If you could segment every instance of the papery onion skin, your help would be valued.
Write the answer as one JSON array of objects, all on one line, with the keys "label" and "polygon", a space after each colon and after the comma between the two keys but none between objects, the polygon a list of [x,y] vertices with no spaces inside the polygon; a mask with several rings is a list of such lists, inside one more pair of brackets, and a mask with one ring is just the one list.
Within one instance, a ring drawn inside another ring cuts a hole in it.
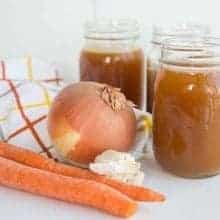
[{"label": "papery onion skin", "polygon": [[63,89],[57,96],[52,104],[48,117],[48,132],[54,144],[63,157],[79,164],[86,165],[94,161],[95,157],[104,151],[108,149],[125,152],[129,151],[134,141],[136,133],[136,118],[132,106],[126,103],[123,109],[115,110],[107,103],[102,99],[100,93],[106,85],[93,82],[80,82],[78,83],[72,84]]}]

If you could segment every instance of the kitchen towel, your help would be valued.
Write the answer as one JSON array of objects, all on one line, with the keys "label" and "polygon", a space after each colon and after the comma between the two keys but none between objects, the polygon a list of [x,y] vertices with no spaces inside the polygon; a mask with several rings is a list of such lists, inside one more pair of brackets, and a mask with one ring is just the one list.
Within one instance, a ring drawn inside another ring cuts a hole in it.
[{"label": "kitchen towel", "polygon": [[58,159],[47,132],[46,124],[48,111],[51,104],[52,100],[64,84],[61,82],[63,81],[56,66],[47,63],[29,56],[24,58],[14,59],[8,59],[0,61],[0,128],[1,132],[0,132],[2,140],[12,144],[23,146],[41,154],[43,154],[50,158]]}]

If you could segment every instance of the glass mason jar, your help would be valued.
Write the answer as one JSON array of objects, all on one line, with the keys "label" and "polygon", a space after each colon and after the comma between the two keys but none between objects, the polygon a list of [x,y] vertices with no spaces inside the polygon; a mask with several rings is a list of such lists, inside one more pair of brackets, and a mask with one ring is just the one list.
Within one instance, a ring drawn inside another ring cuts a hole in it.
[{"label": "glass mason jar", "polygon": [[151,44],[147,56],[147,77],[146,83],[147,81],[147,93],[146,97],[147,99],[146,103],[147,109],[148,112],[152,112],[153,104],[154,84],[156,76],[157,71],[158,73],[159,64],[159,60],[161,56],[161,45],[164,40],[169,38],[180,37],[199,37],[203,38],[208,35],[210,31],[208,26],[204,25],[192,24],[181,24],[183,25],[167,26],[153,26],[153,31]]},{"label": "glass mason jar", "polygon": [[140,34],[140,29],[137,22],[132,20],[106,20],[104,21],[95,21],[87,23],[85,29],[85,43],[80,55],[80,80],[85,81],[95,81],[108,84],[112,86],[120,88],[127,98],[133,102],[137,107],[141,109],[144,103],[144,85],[145,61],[144,54],[139,42]]},{"label": "glass mason jar", "polygon": [[153,114],[153,147],[156,160],[166,169],[179,176],[196,178],[209,176],[218,174],[220,171],[220,137],[219,133],[220,129],[220,39],[210,38],[203,40],[194,40],[190,39],[171,39],[166,41],[162,48],[162,56],[160,62],[161,66],[155,82],[155,90]]}]

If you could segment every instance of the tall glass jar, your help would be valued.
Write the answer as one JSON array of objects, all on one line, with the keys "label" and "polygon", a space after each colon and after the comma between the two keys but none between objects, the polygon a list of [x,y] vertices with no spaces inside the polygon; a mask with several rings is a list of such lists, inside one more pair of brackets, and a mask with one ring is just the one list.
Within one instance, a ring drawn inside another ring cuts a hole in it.
[{"label": "tall glass jar", "polygon": [[154,153],[157,160],[164,168],[179,176],[190,177],[194,178],[215,175],[220,173],[220,137],[219,133],[220,129],[220,39],[209,38],[205,41],[199,40],[194,40],[190,39],[173,39],[167,40],[162,49],[161,67],[155,82],[155,96],[153,112],[153,131]]},{"label": "tall glass jar", "polygon": [[85,43],[80,55],[80,79],[83,81],[95,81],[108,84],[112,86],[120,88],[127,98],[133,102],[138,108],[142,108],[144,103],[144,71],[145,63],[144,54],[139,43],[140,30],[137,22],[132,20],[120,20],[116,21],[108,20],[103,21],[96,21],[87,23],[85,29]]},{"label": "tall glass jar", "polygon": [[161,43],[166,39],[176,37],[196,37],[203,38],[210,32],[209,27],[205,25],[189,24],[181,24],[183,25],[167,26],[153,26],[153,30],[152,39],[149,51],[148,50],[147,61],[147,81],[146,79],[147,85],[147,93],[146,97],[147,99],[146,103],[147,109],[148,112],[152,112],[153,105],[154,89],[154,84],[156,76],[157,71],[158,73],[159,64],[159,60],[161,56]]}]

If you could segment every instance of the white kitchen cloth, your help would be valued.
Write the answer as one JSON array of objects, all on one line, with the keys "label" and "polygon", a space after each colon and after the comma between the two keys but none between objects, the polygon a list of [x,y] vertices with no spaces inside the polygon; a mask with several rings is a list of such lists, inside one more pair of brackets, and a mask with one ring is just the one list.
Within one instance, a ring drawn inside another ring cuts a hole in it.
[{"label": "white kitchen cloth", "polygon": [[63,86],[62,79],[59,75],[58,69],[54,66],[40,60],[29,57],[18,59],[8,59],[0,62],[0,137],[6,142],[27,148],[39,153],[44,154],[49,157],[56,159],[57,157],[47,132],[47,116],[49,108],[54,97]]}]

